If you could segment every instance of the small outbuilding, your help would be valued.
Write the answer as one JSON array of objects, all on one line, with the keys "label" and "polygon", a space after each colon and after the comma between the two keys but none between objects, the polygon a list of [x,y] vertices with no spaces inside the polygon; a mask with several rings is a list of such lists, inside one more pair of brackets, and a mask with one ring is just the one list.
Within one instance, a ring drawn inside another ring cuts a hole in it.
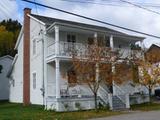
[{"label": "small outbuilding", "polygon": [[0,57],[0,101],[3,100],[8,100],[9,98],[9,77],[8,79],[7,74],[11,66],[13,59],[11,56],[7,55],[6,56]]}]

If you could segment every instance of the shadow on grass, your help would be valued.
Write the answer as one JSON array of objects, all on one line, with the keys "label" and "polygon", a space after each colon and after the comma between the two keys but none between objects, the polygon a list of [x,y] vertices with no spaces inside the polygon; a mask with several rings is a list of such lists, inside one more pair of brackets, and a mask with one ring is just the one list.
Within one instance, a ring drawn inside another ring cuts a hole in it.
[{"label": "shadow on grass", "polygon": [[150,103],[151,102],[142,104],[133,105],[131,106],[131,110],[135,110],[148,111],[156,110],[160,110],[160,103],[152,103],[154,102]]}]

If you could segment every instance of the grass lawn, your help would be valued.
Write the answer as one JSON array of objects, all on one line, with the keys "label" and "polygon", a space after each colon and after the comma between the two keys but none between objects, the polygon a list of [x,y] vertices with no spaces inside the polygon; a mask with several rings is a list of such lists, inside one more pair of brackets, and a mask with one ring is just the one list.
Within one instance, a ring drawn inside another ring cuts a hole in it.
[{"label": "grass lawn", "polygon": [[24,108],[22,104],[14,104],[6,102],[0,102],[0,120],[84,120],[89,118],[104,117],[114,115],[122,114],[122,112],[114,112],[107,110],[101,110],[98,112],[93,111],[95,110],[85,111],[73,112],[59,113],[52,111],[44,111],[42,107],[40,106],[33,105],[31,106],[25,107]]},{"label": "grass lawn", "polygon": [[[127,113],[128,112],[114,112],[107,110],[99,110],[99,112],[94,111],[94,110],[87,111],[71,112],[67,112],[59,113],[52,111],[45,111],[42,106],[30,105],[32,106],[25,107],[24,108],[22,104],[16,104],[5,102],[0,102],[0,120],[83,120],[91,118],[102,117],[104,117],[116,115]],[[143,111],[160,110],[160,104],[156,103],[144,103],[146,104],[135,105],[131,106],[131,110],[135,110],[134,111],[138,110]]]},{"label": "grass lawn", "polygon": [[159,110],[160,110],[160,103],[143,103],[145,104],[133,105],[131,106],[131,110],[135,110],[146,111]]}]

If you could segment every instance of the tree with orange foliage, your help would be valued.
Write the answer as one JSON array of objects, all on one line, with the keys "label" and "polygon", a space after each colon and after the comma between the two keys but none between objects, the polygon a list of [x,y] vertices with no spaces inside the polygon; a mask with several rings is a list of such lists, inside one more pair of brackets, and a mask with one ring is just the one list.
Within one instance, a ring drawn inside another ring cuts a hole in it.
[{"label": "tree with orange foliage", "polygon": [[117,84],[121,84],[127,82],[127,81],[132,79],[132,69],[131,64],[126,60],[122,60],[124,61],[118,62],[115,64],[115,72],[113,76],[114,82]]},{"label": "tree with orange foliage", "polygon": [[140,53],[140,56],[134,56],[138,54],[137,53],[133,55],[131,60],[134,65],[138,65],[139,71],[138,69],[139,73],[138,79],[139,77],[138,83],[139,83],[147,88],[149,92],[149,97],[151,101],[151,93],[153,88],[160,83],[160,69],[159,62],[160,60],[159,51],[156,50],[158,49],[151,49],[147,51],[144,49],[145,50],[140,50],[138,53]]},{"label": "tree with orange foliage", "polygon": [[87,45],[86,44],[85,49],[78,51],[80,50],[77,50],[73,49],[72,63],[73,63],[74,74],[71,73],[70,78],[71,79],[76,79],[76,84],[84,84],[84,83],[88,85],[90,89],[93,93],[95,101],[95,108],[97,111],[97,93],[101,83],[103,82],[104,83],[109,86],[112,85],[113,76],[112,71],[112,65],[118,61],[119,55],[117,51],[114,51],[107,47],[102,43],[101,44],[97,42],[97,40],[96,39],[92,45]]},{"label": "tree with orange foliage", "polygon": [[148,89],[149,93],[150,101],[151,99],[151,92],[154,87],[160,83],[160,68],[159,64],[154,63],[156,64],[154,64],[145,60],[143,60],[142,62],[141,60],[140,66],[139,83],[145,86],[146,86],[147,90]]}]

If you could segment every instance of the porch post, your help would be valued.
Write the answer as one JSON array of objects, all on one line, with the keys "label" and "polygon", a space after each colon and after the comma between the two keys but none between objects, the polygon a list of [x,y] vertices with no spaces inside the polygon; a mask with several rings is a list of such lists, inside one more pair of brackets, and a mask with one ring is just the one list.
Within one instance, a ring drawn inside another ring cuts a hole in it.
[{"label": "porch post", "polygon": [[55,60],[56,72],[56,98],[60,98],[60,68],[59,59],[56,58]]},{"label": "porch post", "polygon": [[[113,35],[110,35],[110,47],[112,51],[114,48],[114,46]],[[114,78],[112,81],[112,91],[113,93],[111,94],[115,95],[116,94],[115,91],[115,85],[114,87],[115,83],[114,85]],[[115,74],[115,64],[113,62],[112,67],[112,74]]]},{"label": "porch post", "polygon": [[56,56],[59,55],[59,27],[57,26],[55,26],[55,54]]},{"label": "porch post", "polygon": [[110,35],[110,46],[112,50],[114,48],[113,35]]},{"label": "porch post", "polygon": [[97,36],[98,36],[96,31],[94,34],[94,43],[98,44],[96,43],[98,43]]},{"label": "porch post", "polygon": [[[114,79],[112,81],[112,89],[113,93],[111,94],[116,95],[116,91]],[[112,74],[115,75],[115,64],[112,64]]]}]

